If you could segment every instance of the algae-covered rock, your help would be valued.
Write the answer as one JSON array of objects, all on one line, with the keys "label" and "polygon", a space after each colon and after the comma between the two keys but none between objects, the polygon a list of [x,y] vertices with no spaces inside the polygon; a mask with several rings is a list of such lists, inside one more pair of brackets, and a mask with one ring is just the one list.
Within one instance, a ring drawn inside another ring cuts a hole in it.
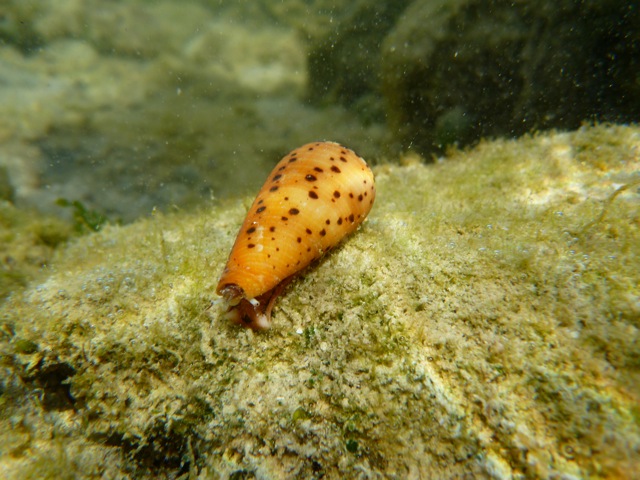
[{"label": "algae-covered rock", "polygon": [[46,276],[10,298],[1,309],[2,381],[0,419],[0,477],[24,478],[35,471],[48,478],[58,476],[164,478],[187,474],[194,478],[632,478],[640,475],[640,355],[640,211],[639,206],[640,128],[602,126],[507,141],[486,142],[469,152],[456,151],[429,167],[405,157],[403,166],[377,167],[378,202],[360,231],[289,285],[274,309],[272,330],[259,334],[227,323],[213,290],[249,201],[218,204],[201,213],[159,216],[84,236],[59,253]]},{"label": "algae-covered rock", "polygon": [[43,216],[33,211],[20,210],[8,201],[0,200],[0,299],[4,298],[19,287],[27,284],[40,274],[41,269],[46,268],[56,249],[66,242],[72,236],[72,229],[70,225],[57,218]]}]

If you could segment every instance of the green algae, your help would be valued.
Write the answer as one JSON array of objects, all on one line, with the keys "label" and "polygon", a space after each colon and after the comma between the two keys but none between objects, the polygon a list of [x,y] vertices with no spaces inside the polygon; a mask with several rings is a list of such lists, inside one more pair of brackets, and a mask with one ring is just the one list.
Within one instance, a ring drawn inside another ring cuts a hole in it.
[{"label": "green algae", "polygon": [[[453,150],[443,161],[427,166],[406,159],[404,166],[377,166],[377,203],[363,228],[288,286],[275,307],[272,330],[259,334],[227,323],[213,291],[248,202],[217,203],[200,212],[154,216],[125,227],[111,224],[58,250],[47,275],[34,280],[2,306],[2,426],[0,468],[18,479],[51,461],[52,473],[65,464],[80,476],[97,476],[108,467],[113,476],[153,477],[186,474],[200,478],[349,478],[365,476],[454,478],[459,476],[539,478],[561,475],[596,478],[633,477],[639,471],[640,428],[636,406],[639,398],[640,266],[640,200],[633,186],[638,178],[640,131],[637,127],[595,126],[574,132],[529,136],[516,141],[484,142],[469,152]],[[23,428],[16,434],[9,427],[19,419]]]},{"label": "green algae", "polygon": [[60,197],[56,202],[56,205],[63,207],[72,209],[74,222],[74,229],[79,233],[96,232],[100,231],[109,220],[105,215],[97,211],[89,209],[81,202],[77,200],[71,201]]}]

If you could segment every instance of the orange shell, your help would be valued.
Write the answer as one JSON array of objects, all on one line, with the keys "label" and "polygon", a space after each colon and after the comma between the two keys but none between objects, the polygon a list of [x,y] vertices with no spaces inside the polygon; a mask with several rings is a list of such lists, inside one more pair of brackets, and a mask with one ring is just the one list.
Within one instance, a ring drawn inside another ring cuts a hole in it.
[{"label": "orange shell", "polygon": [[375,196],[374,177],[366,162],[351,150],[332,142],[309,143],[292,151],[277,164],[255,199],[239,232],[217,287],[217,293],[223,295],[232,308],[245,300],[240,315],[247,317],[246,308],[252,308],[265,301],[269,302],[266,313],[262,312],[262,319],[240,319],[253,328],[268,328],[270,308],[277,293],[269,294],[284,281],[299,272],[357,228],[371,210]]}]

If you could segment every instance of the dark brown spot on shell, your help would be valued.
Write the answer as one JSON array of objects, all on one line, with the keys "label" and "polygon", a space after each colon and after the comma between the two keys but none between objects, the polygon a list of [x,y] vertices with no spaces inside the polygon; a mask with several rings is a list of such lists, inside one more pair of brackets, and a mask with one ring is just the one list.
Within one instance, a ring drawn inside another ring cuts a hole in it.
[{"label": "dark brown spot on shell", "polygon": [[353,193],[349,193],[349,197],[351,198],[355,198],[354,197]]},{"label": "dark brown spot on shell", "polygon": [[318,197],[317,193],[313,191],[309,191],[309,194],[308,194],[310,198],[314,199],[318,199]]},{"label": "dark brown spot on shell", "polygon": [[346,163],[347,162],[346,157],[345,159],[342,155],[340,158],[341,161]]},{"label": "dark brown spot on shell", "polygon": [[278,186],[274,186],[269,189],[270,192],[274,192],[278,190],[279,188]]},{"label": "dark brown spot on shell", "polygon": [[299,243],[303,242],[302,241],[301,237],[297,237],[297,242]]},{"label": "dark brown spot on shell", "polygon": [[337,166],[333,165],[331,168],[331,172],[332,171],[336,173],[341,173],[341,171]]},{"label": "dark brown spot on shell", "polygon": [[247,232],[245,233],[249,234],[253,233],[257,230],[256,229],[255,227],[251,227],[245,231]]},{"label": "dark brown spot on shell", "polygon": [[319,232],[321,236],[325,236],[326,235],[326,231],[327,230],[323,229]]},{"label": "dark brown spot on shell", "polygon": [[306,233],[308,234],[312,234],[312,231],[308,228],[306,228]]},{"label": "dark brown spot on shell", "polygon": [[330,225],[331,221],[330,223],[330,219],[327,219],[325,222],[326,225]]},{"label": "dark brown spot on shell", "polygon": [[307,174],[305,177],[306,180],[312,182],[316,181],[317,179],[314,175],[310,174]]},{"label": "dark brown spot on shell", "polygon": [[339,224],[337,225],[342,225],[343,221],[342,217],[341,219],[340,217],[337,222]]},{"label": "dark brown spot on shell", "polygon": [[272,181],[276,181],[280,179],[283,176],[280,174],[278,174],[274,176],[272,180]]},{"label": "dark brown spot on shell", "polygon": [[283,217],[282,215],[281,220],[286,221],[288,220],[288,217],[284,216]]},{"label": "dark brown spot on shell", "polygon": [[290,158],[289,163],[292,163],[296,161],[298,159],[294,157],[295,158]]},{"label": "dark brown spot on shell", "polygon": [[266,206],[262,206],[260,207],[255,211],[258,213],[260,213],[264,211],[265,209],[266,211]]},{"label": "dark brown spot on shell", "polygon": [[255,244],[250,243],[246,246],[249,248],[254,248],[255,246]]},{"label": "dark brown spot on shell", "polygon": [[274,232],[276,228],[275,226],[272,226],[269,228],[270,232]]},{"label": "dark brown spot on shell", "polygon": [[314,171],[321,173],[323,172],[323,169],[319,167],[314,167]]},{"label": "dark brown spot on shell", "polygon": [[337,190],[333,192],[333,196],[336,198],[340,198],[341,195],[339,191],[338,192]]},{"label": "dark brown spot on shell", "polygon": [[292,215],[296,215],[300,213],[300,211],[296,208],[291,208],[289,211],[290,214]]},{"label": "dark brown spot on shell", "polygon": [[353,223],[354,221],[354,214],[350,214],[352,215],[349,215],[349,221]]},{"label": "dark brown spot on shell", "polygon": [[363,199],[363,195],[361,194],[359,195],[358,196],[358,201],[362,201]]}]

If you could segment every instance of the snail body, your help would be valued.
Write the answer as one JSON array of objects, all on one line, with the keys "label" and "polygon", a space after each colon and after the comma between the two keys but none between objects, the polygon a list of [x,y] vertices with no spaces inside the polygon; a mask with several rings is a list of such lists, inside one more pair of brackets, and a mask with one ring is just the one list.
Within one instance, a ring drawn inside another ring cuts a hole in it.
[{"label": "snail body", "polygon": [[333,142],[317,142],[304,145],[290,152],[277,164],[262,187],[247,214],[238,234],[216,289],[229,306],[229,315],[234,321],[258,330],[269,328],[271,311],[278,294],[294,276],[356,229],[369,213],[375,198],[374,177],[366,162],[353,151]]}]

